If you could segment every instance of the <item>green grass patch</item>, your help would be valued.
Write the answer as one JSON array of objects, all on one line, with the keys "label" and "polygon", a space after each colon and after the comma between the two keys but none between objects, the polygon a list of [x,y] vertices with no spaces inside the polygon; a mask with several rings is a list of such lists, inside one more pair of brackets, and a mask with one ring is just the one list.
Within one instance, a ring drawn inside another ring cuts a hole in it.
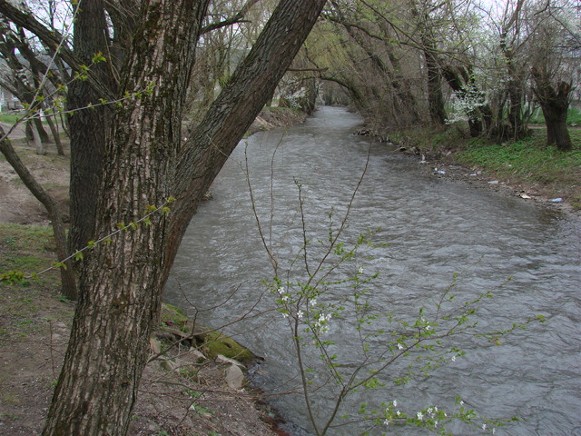
[{"label": "green grass patch", "polygon": [[22,118],[22,115],[14,113],[0,113],[0,122],[11,124],[15,123]]},{"label": "green grass patch", "polygon": [[[47,226],[8,224],[0,224],[0,276],[7,277],[15,277],[13,281],[9,280],[0,282],[0,342],[7,342],[31,335],[47,327],[48,320],[60,320],[70,318],[73,303],[65,303],[58,300],[58,293],[60,286],[60,274],[56,269],[35,277],[38,272],[47,268],[56,260],[51,247],[54,247],[51,228]],[[24,276],[24,280],[18,280],[19,276]]]},{"label": "green grass patch", "polygon": [[10,270],[20,270],[26,275],[31,275],[49,266],[54,260],[54,255],[51,251],[54,247],[52,228],[45,226],[26,225],[10,224],[0,224],[0,273]]},{"label": "green grass patch", "polygon": [[531,137],[513,143],[499,144],[488,144],[481,140],[473,140],[468,148],[458,153],[456,157],[459,162],[469,165],[475,165],[495,171],[499,176],[519,176],[538,182],[546,184],[560,181],[564,183],[574,183],[579,181],[579,172],[581,168],[581,132],[575,131],[571,132],[575,147],[573,151],[563,153],[553,146],[549,147],[545,145],[545,131],[539,130]]},{"label": "green grass patch", "polygon": [[[581,109],[570,107],[567,114],[567,124],[570,126],[581,126]],[[545,124],[544,116],[541,108],[537,108],[533,113],[529,121],[532,124]]]},{"label": "green grass patch", "polygon": [[481,139],[473,140],[467,148],[459,151],[455,156],[456,161],[468,166],[479,166],[487,171],[491,171],[499,178],[503,178],[514,182],[544,187],[547,191],[547,195],[563,197],[576,209],[581,209],[581,130],[570,129],[570,133],[573,144],[573,150],[568,152],[559,151],[555,146],[546,146],[546,133],[545,129],[539,129],[530,137],[513,143],[497,144],[490,144]]}]

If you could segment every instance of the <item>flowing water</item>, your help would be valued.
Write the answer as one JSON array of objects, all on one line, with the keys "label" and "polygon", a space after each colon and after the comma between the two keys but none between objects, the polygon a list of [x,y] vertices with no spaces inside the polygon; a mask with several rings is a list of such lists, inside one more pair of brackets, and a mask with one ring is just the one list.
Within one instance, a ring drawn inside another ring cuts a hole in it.
[{"label": "flowing water", "polygon": [[[581,435],[581,223],[524,201],[419,172],[419,162],[394,152],[386,146],[352,134],[362,122],[358,116],[343,109],[323,107],[301,126],[256,134],[238,146],[211,187],[213,199],[202,205],[186,233],[169,282],[167,299],[198,313],[198,317],[216,327],[228,325],[226,331],[265,359],[254,376],[284,417],[298,426],[293,432],[311,431],[301,395],[286,393],[299,386],[295,359],[286,320],[273,309],[275,298],[263,283],[273,279],[273,271],[260,239],[245,174],[252,184],[255,209],[261,220],[264,235],[279,261],[281,276],[303,278],[303,218],[309,242],[311,269],[328,234],[330,210],[335,229],[339,224],[368,161],[367,169],[354,200],[343,238],[348,241],[370,229],[377,229],[372,241],[382,243],[336,272],[339,279],[361,273],[361,278],[380,273],[368,286],[370,307],[413,321],[422,305],[428,314],[454,280],[458,304],[492,289],[495,298],[485,301],[475,318],[481,331],[506,328],[538,313],[547,317],[544,324],[535,323],[500,340],[498,345],[487,339],[457,338],[466,355],[447,360],[430,378],[420,377],[401,387],[392,382],[406,364],[396,363],[381,376],[385,386],[375,390],[360,390],[340,412],[355,412],[363,400],[373,405],[397,399],[399,409],[412,413],[432,404],[454,412],[456,396],[489,418],[520,416],[521,420],[497,429],[496,434]],[[331,348],[348,369],[356,366],[363,353],[352,316],[331,321],[328,337],[337,342]],[[330,412],[332,383],[314,395],[313,407],[322,417]],[[325,301],[343,301],[350,287],[340,283],[329,290]],[[330,434],[357,434],[363,427],[343,426],[330,430]],[[389,430],[397,434],[409,434],[409,429],[371,427],[372,435]],[[479,434],[482,430],[471,427],[451,427],[455,434]],[[369,340],[372,350],[381,350],[390,338]],[[302,215],[297,184],[301,185]]]}]

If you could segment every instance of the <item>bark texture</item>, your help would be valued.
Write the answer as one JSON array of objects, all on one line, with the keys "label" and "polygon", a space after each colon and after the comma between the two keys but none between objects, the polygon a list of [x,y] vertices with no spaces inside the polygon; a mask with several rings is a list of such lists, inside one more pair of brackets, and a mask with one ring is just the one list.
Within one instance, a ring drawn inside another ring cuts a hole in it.
[{"label": "bark texture", "polygon": [[[96,89],[89,80],[83,79],[73,80],[68,87],[67,109],[71,111],[68,116],[71,146],[70,165],[70,216],[69,251],[73,252],[84,247],[94,236],[97,202],[104,163],[104,155],[107,139],[110,133],[112,115],[110,107],[98,104],[102,99],[109,100],[108,96],[104,96],[100,89]],[[83,3],[75,18],[73,45],[75,55],[79,62],[90,67],[91,73],[114,96],[114,80],[111,74],[111,59],[94,65],[93,58],[97,53],[108,53],[107,28],[104,0],[93,0]],[[90,105],[94,107],[89,110],[82,110]]]}]

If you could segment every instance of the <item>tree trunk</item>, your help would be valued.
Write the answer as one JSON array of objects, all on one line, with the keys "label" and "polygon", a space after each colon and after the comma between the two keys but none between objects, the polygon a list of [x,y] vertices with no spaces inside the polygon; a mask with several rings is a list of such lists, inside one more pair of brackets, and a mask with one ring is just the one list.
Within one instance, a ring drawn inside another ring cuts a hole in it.
[{"label": "tree trunk", "polygon": [[51,142],[48,134],[44,128],[42,121],[40,118],[40,112],[37,113],[38,117],[33,119],[34,124],[41,140],[43,144],[47,144]]},{"label": "tree trunk", "polygon": [[52,136],[53,136],[58,155],[60,156],[64,156],[65,155],[63,145],[56,125],[53,120],[53,118],[51,115],[47,115],[46,118],[47,124],[48,124],[51,131]]},{"label": "tree trunk", "polygon": [[31,133],[36,152],[36,154],[41,155],[45,155],[46,153],[45,149],[44,148],[44,143],[45,143],[42,139],[40,132],[38,129],[38,123],[36,123],[36,119],[33,119],[30,124],[31,128]]},{"label": "tree trunk", "polygon": [[568,151],[572,150],[572,143],[566,122],[566,117],[549,115],[544,110],[547,129],[547,145],[556,145],[559,150],[564,151]]},{"label": "tree trunk", "polygon": [[533,68],[532,73],[535,83],[534,92],[540,103],[544,116],[547,129],[547,145],[551,145],[555,144],[559,150],[568,151],[572,150],[572,144],[566,123],[569,104],[569,95],[572,89],[571,84],[562,81],[555,90],[551,83],[550,74],[543,68]]},{"label": "tree trunk", "polygon": [[[100,99],[108,100],[109,96],[104,95],[93,87],[89,80],[72,80],[68,88],[67,109],[76,109],[68,115],[71,148],[70,153],[70,217],[69,252],[74,252],[85,246],[89,240],[94,239],[94,233],[96,214],[96,206],[104,162],[103,157],[106,143],[111,125],[111,111],[108,106],[99,105]],[[114,88],[111,72],[111,60],[93,65],[92,59],[96,53],[107,53],[107,23],[105,13],[105,0],[92,0],[84,3],[75,17],[73,42],[75,53],[81,62],[87,65],[92,65],[91,71],[100,81],[105,88],[110,89]],[[84,109],[90,105],[94,106],[90,109]]]},{"label": "tree trunk", "polygon": [[428,103],[429,107],[430,117],[433,124],[440,126],[445,125],[447,117],[445,109],[441,83],[442,81],[442,75],[435,55],[432,51],[432,45],[425,45],[432,42],[423,37],[425,63],[427,72]]},{"label": "tree trunk", "polygon": [[[151,205],[161,206],[172,195],[178,198],[171,206],[171,213],[152,216],[150,225],[134,225],[111,238],[111,244],[98,244],[82,264],[79,299],[67,352],[43,435],[121,435],[126,433],[147,354],[149,338],[158,321],[162,291],[184,232],[201,198],[244,133],[271,94],[314,24],[326,0],[295,1],[282,0],[247,58],[243,61],[222,93],[182,150],[180,130],[183,106],[197,39],[209,1],[173,0],[146,3],[143,8],[140,25],[141,33],[135,35],[134,46],[127,64],[124,92],[142,91],[141,95],[125,100],[111,121],[111,133],[108,137],[101,186],[97,197],[96,234],[103,236],[115,232],[120,223],[134,223],[146,214]],[[152,83],[156,86],[151,92],[144,92]]]},{"label": "tree trunk", "polygon": [[508,82],[508,86],[507,90],[509,98],[508,118],[511,126],[511,134],[514,141],[521,139],[526,136],[526,129],[523,121],[522,110],[523,99],[522,82],[518,79],[510,79]]}]

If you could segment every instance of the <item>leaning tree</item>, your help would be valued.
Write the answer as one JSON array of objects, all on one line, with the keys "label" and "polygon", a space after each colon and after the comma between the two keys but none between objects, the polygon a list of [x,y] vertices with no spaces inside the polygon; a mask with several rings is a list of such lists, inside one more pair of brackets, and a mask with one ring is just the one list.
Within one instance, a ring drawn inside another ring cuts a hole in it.
[{"label": "leaning tree", "polygon": [[[182,118],[185,98],[197,49],[202,43],[210,0],[78,0],[72,47],[61,45],[62,35],[49,31],[34,15],[19,7],[20,3],[0,0],[0,14],[35,35],[60,56],[77,74],[68,91],[68,110],[75,114],[70,117],[71,143],[72,248],[78,248],[105,235],[115,235],[93,246],[79,267],[77,305],[65,361],[57,384],[44,431],[45,435],[126,434],[148,351],[148,339],[158,321],[162,291],[184,232],[202,197],[246,130],[274,90],[316,21],[327,0],[281,0],[246,58],[242,61],[200,123],[192,127],[188,141],[182,141]],[[165,213],[153,214],[139,225],[135,223],[156,208]]]}]

